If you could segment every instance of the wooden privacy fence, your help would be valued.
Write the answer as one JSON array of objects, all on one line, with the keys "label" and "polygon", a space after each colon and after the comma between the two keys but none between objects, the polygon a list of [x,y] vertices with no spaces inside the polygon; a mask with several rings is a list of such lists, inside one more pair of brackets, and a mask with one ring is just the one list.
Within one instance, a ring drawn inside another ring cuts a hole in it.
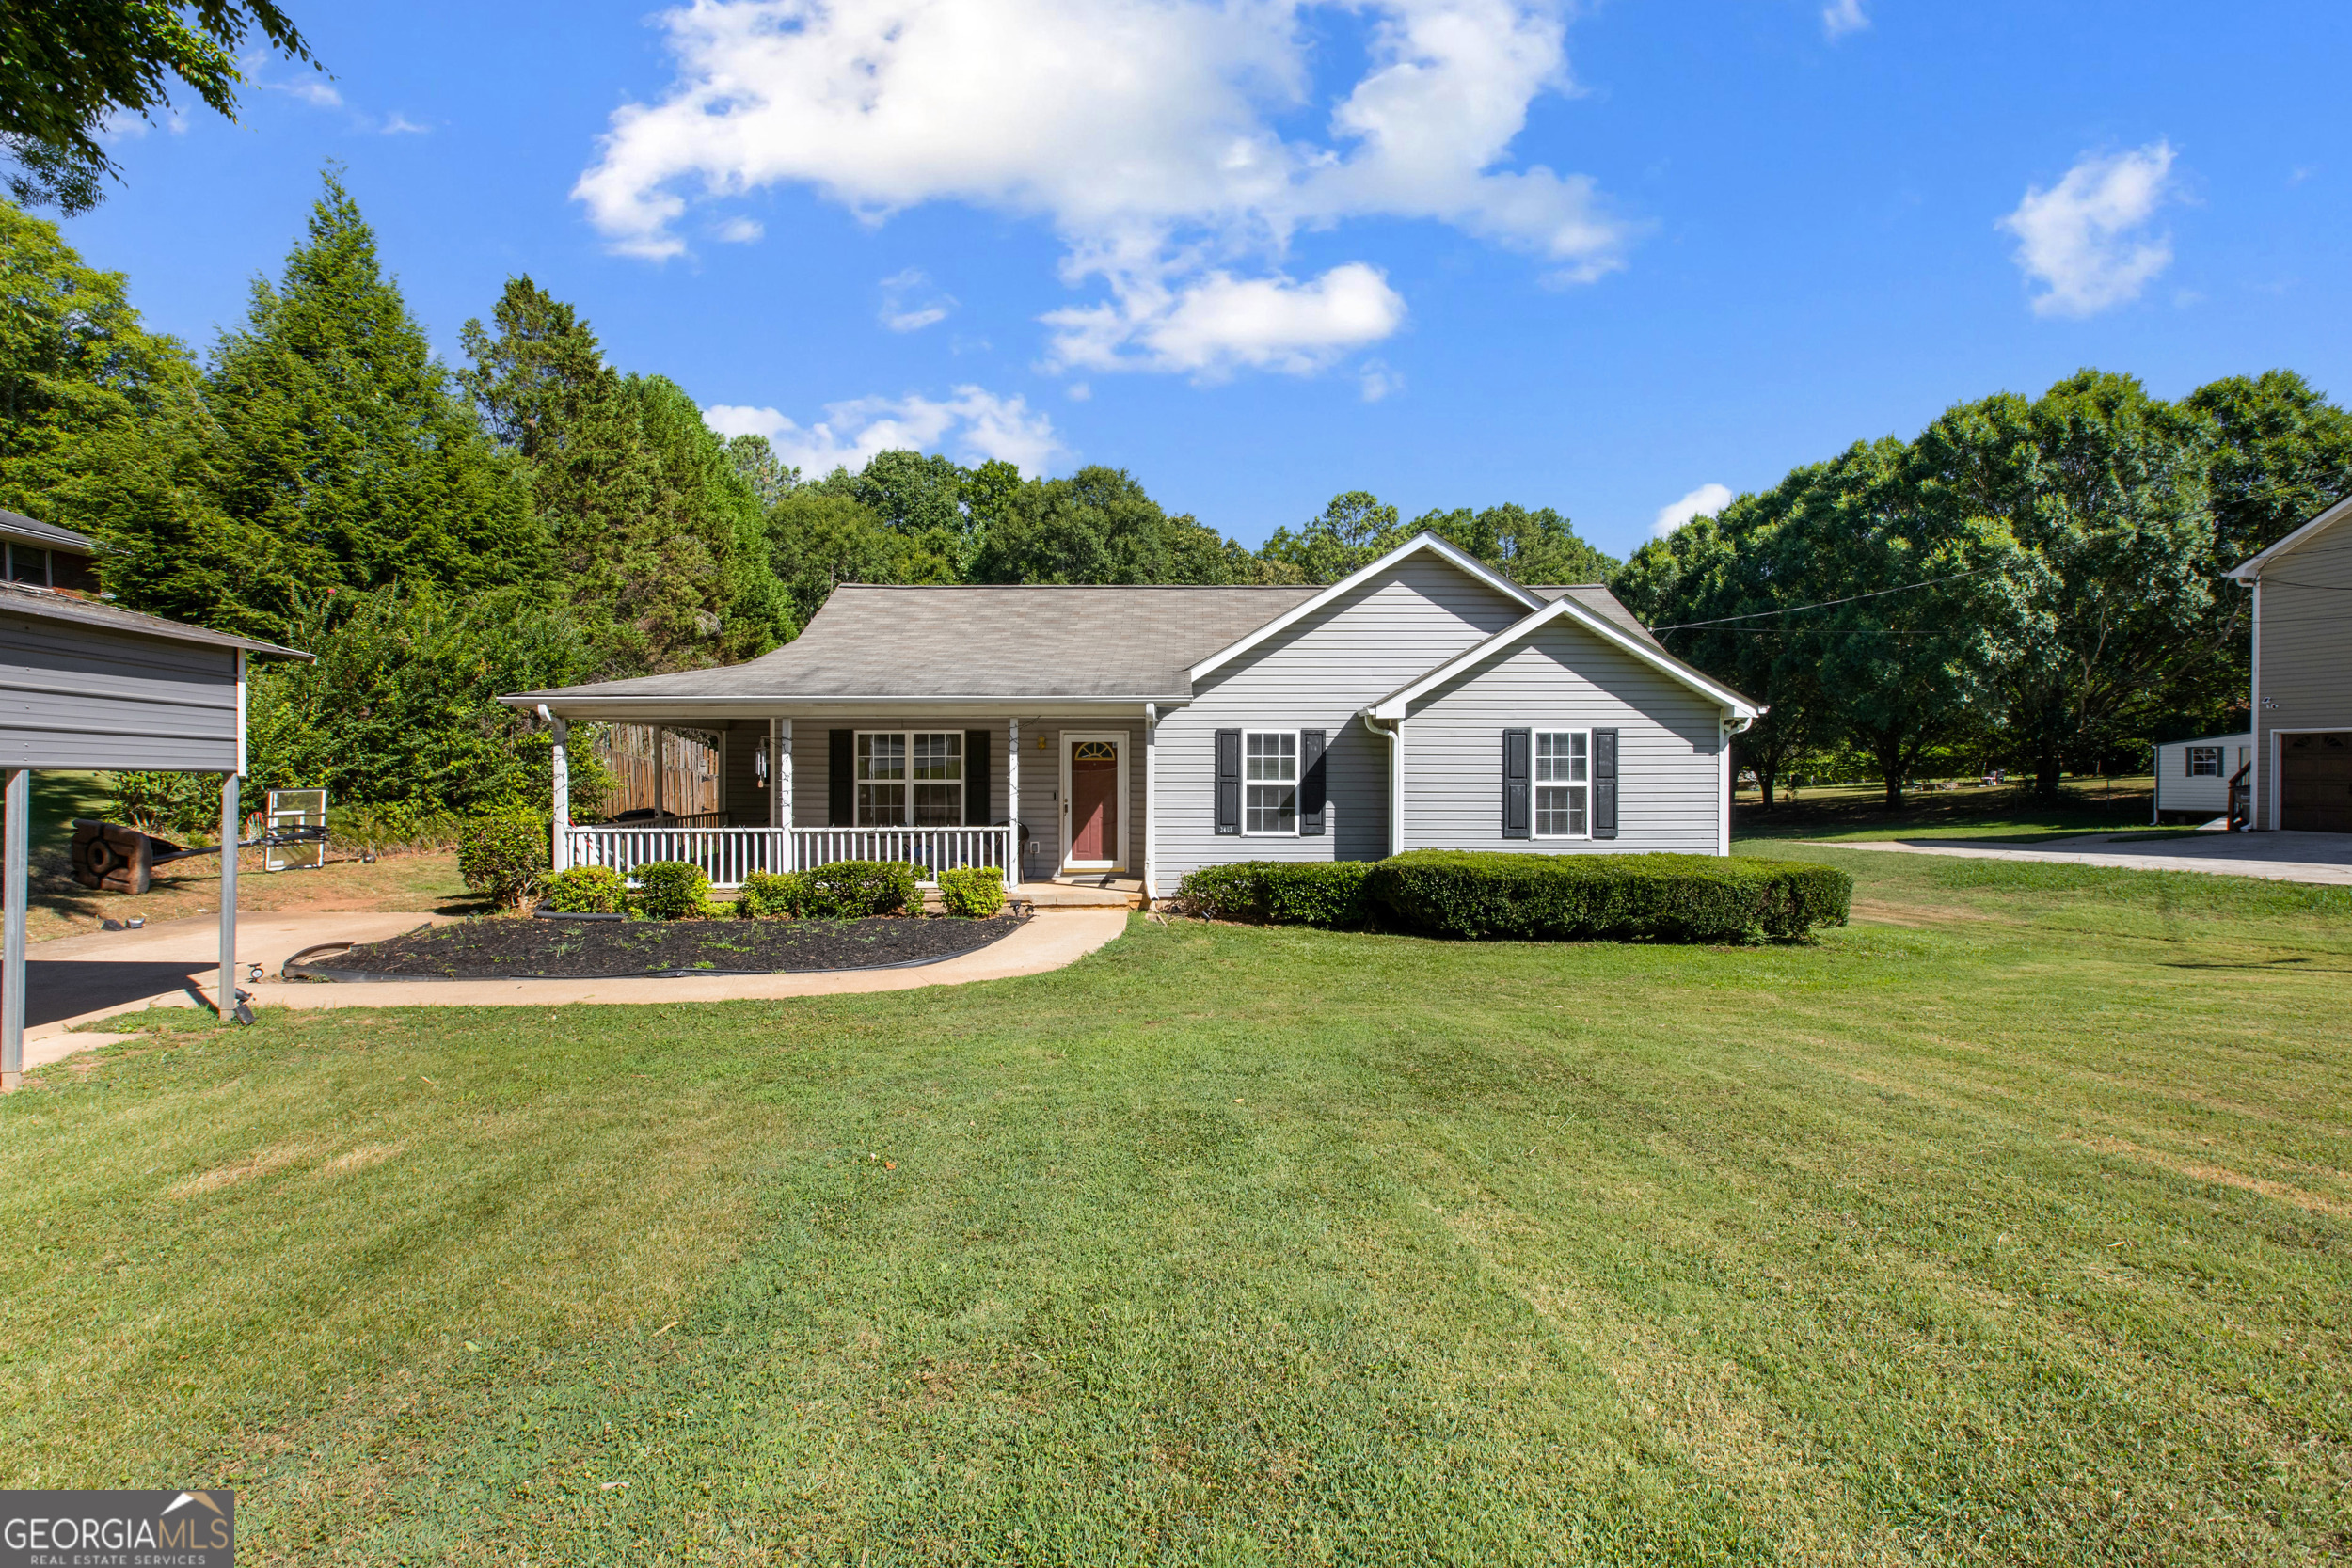
[{"label": "wooden privacy fence", "polygon": [[722,750],[718,735],[707,732],[618,723],[602,725],[593,743],[594,753],[612,774],[614,785],[604,808],[610,816],[636,810],[659,810],[676,819],[723,824]]}]

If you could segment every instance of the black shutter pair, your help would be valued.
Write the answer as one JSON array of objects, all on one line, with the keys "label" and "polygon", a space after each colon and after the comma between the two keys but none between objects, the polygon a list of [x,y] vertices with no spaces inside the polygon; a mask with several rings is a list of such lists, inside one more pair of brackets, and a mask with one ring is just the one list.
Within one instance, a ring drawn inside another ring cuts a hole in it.
[{"label": "black shutter pair", "polygon": [[[1502,836],[1506,839],[1532,838],[1532,730],[1509,729],[1502,732]],[[1593,839],[1613,839],[1617,836],[1619,790],[1618,731],[1613,728],[1591,731],[1589,826]]]},{"label": "black shutter pair", "polygon": [[[1214,789],[1215,831],[1218,835],[1239,835],[1242,831],[1242,730],[1221,729],[1215,732],[1216,766]],[[1327,775],[1326,770],[1327,731],[1318,729],[1299,731],[1299,832],[1302,836],[1319,836],[1326,832]]]}]

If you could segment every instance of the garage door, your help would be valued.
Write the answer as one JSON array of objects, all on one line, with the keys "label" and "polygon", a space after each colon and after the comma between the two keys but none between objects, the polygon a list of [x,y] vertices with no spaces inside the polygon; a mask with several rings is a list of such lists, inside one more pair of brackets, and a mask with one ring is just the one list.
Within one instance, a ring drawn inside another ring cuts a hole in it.
[{"label": "garage door", "polygon": [[2352,732],[2289,735],[2281,737],[2280,827],[2289,830],[2352,832]]}]

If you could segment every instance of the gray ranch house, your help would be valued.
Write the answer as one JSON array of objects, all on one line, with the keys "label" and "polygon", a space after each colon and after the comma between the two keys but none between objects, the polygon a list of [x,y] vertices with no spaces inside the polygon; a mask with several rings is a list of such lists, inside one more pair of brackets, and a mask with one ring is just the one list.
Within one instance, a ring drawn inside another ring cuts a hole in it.
[{"label": "gray ranch house", "polygon": [[[800,870],[840,859],[908,859],[926,868],[1002,866],[1009,880],[1079,880],[1162,897],[1192,868],[1247,860],[1372,860],[1412,848],[1728,853],[1731,738],[1763,710],[1671,655],[1603,586],[1522,586],[1427,532],[1331,586],[839,586],[795,642],[739,665],[514,694],[501,700],[550,721],[557,747],[556,865],[693,861],[725,887],[753,871]],[[716,731],[722,740],[722,811],[691,819],[642,812],[634,821],[575,825],[565,816],[567,728],[583,721]]]}]

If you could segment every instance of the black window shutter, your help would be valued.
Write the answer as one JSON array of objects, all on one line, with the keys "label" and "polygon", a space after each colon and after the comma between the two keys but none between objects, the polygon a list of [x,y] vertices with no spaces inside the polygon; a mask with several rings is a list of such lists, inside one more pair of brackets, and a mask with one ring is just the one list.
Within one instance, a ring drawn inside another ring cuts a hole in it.
[{"label": "black window shutter", "polygon": [[1618,729],[1593,730],[1591,746],[1592,800],[1591,817],[1592,836],[1597,839],[1614,839],[1617,835],[1620,791],[1618,759]]},{"label": "black window shutter", "polygon": [[1319,730],[1301,730],[1299,753],[1300,772],[1299,832],[1302,836],[1323,835],[1325,832],[1326,781],[1326,731]]},{"label": "black window shutter", "polygon": [[990,730],[977,729],[965,731],[963,765],[964,787],[964,821],[965,825],[985,826],[991,823],[993,785],[990,768]]},{"label": "black window shutter", "polygon": [[828,784],[828,820],[830,827],[854,826],[854,731],[846,729],[829,730]]},{"label": "black window shutter", "polygon": [[1525,729],[1508,729],[1502,732],[1502,836],[1506,839],[1526,839],[1531,837],[1532,731]]},{"label": "black window shutter", "polygon": [[1221,729],[1215,733],[1216,756],[1215,806],[1216,833],[1239,835],[1241,830],[1241,808],[1242,735],[1239,729]]}]

